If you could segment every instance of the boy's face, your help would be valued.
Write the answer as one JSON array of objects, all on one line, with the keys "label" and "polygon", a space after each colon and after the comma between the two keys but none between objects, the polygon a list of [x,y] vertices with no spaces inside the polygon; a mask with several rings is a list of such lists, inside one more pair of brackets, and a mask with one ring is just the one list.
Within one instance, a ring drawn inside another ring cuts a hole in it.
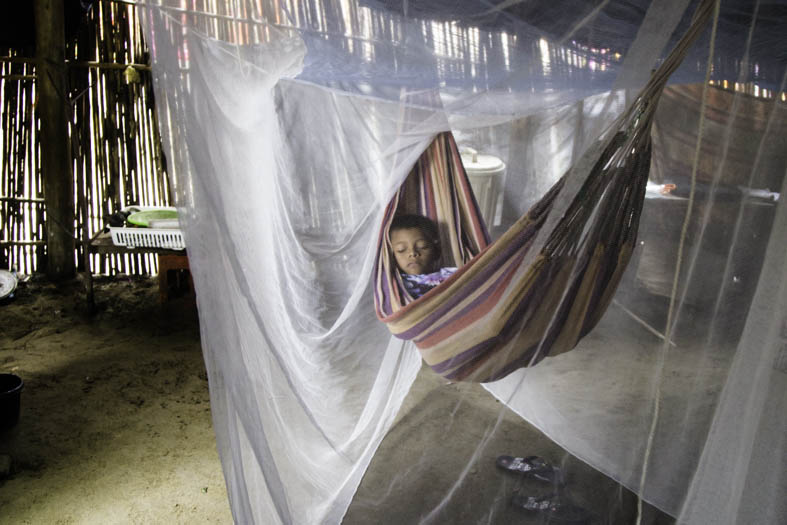
[{"label": "boy's face", "polygon": [[434,242],[425,235],[417,228],[395,229],[390,235],[391,243],[394,251],[395,259],[400,270],[411,275],[430,273],[435,270],[433,268],[437,255],[437,250]]}]

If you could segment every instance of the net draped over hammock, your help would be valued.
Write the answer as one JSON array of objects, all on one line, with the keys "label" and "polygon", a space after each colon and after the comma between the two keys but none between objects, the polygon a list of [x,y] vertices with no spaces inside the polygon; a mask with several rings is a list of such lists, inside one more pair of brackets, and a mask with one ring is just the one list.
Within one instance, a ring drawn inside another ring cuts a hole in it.
[{"label": "net draped over hammock", "polygon": [[[381,235],[375,282],[377,313],[396,337],[413,340],[431,369],[450,380],[491,381],[502,378],[516,368],[534,364],[544,357],[570,350],[600,319],[633,251],[650,161],[649,143],[634,150],[629,165],[608,170],[596,178],[589,178],[580,200],[549,240],[543,252],[529,269],[521,270],[524,257],[563,183],[562,179],[496,243],[491,245],[453,138],[448,133],[437,137],[415,168],[408,181],[389,206]],[[462,267],[445,282],[415,301],[404,288],[386,232],[397,212],[415,211],[449,227],[448,240],[454,264]],[[581,249],[576,246],[589,211],[603,194],[609,209],[599,217],[590,240]],[[612,143],[599,163],[604,166],[623,144]],[[407,209],[409,200],[419,204],[416,210]]]},{"label": "net draped over hammock", "polygon": [[[668,77],[676,69],[712,13],[712,2],[704,2],[696,12],[692,26],[626,113],[619,118],[599,149],[591,149],[584,159],[594,166],[533,262],[525,268],[522,262],[564,185],[565,175],[492,246],[455,142],[449,133],[439,135],[417,162],[409,177],[387,208],[378,241],[378,254],[374,278],[376,314],[397,337],[414,341],[428,366],[448,380],[486,382],[501,379],[516,369],[535,364],[548,355],[556,355],[570,350],[597,324],[609,304],[634,249],[651,161],[651,126],[655,106]],[[429,217],[443,227],[441,244],[451,252],[451,264],[460,267],[454,275],[416,301],[407,293],[395,263],[388,230],[397,213],[415,213]]]}]

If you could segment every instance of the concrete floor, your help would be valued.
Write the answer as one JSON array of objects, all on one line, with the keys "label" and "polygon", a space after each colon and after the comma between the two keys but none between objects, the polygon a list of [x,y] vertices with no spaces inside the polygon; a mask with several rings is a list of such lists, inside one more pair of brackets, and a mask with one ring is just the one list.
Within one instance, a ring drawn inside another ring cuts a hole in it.
[{"label": "concrete floor", "polygon": [[[397,422],[381,444],[345,517],[344,525],[370,524],[393,525],[416,523],[460,524],[558,523],[538,514],[530,514],[512,504],[512,496],[518,492],[525,495],[548,494],[556,490],[551,484],[514,475],[495,467],[497,455],[538,455],[562,467],[567,483],[560,491],[562,499],[588,510],[591,523],[625,524],[636,523],[637,499],[633,493],[563,450],[537,429],[506,408],[478,384],[448,384],[425,367],[421,372],[406,400]],[[642,524],[671,524],[674,519],[645,503]]]}]

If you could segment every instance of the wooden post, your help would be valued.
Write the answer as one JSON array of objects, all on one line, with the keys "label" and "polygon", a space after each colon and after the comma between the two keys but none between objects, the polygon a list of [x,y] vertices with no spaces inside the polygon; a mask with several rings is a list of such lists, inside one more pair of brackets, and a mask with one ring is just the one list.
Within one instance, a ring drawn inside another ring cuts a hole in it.
[{"label": "wooden post", "polygon": [[34,0],[36,26],[37,84],[37,111],[41,128],[41,164],[46,211],[47,251],[47,275],[52,281],[74,277],[75,273],[74,219],[75,215],[73,183],[69,164],[71,160],[68,150],[66,110],[67,105],[64,22],[64,0]]}]

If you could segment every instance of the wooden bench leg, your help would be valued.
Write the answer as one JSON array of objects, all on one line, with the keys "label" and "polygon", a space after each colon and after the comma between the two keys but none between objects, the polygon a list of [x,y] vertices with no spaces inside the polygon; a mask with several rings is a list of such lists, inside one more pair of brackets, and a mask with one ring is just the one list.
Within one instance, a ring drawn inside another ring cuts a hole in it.
[{"label": "wooden bench leg", "polygon": [[[160,301],[163,305],[168,299],[169,286],[168,277],[169,270],[190,270],[188,257],[179,255],[165,255],[159,254],[158,259],[158,274]],[[191,285],[191,278],[189,274],[189,281],[190,289],[193,290],[193,285]]]}]

